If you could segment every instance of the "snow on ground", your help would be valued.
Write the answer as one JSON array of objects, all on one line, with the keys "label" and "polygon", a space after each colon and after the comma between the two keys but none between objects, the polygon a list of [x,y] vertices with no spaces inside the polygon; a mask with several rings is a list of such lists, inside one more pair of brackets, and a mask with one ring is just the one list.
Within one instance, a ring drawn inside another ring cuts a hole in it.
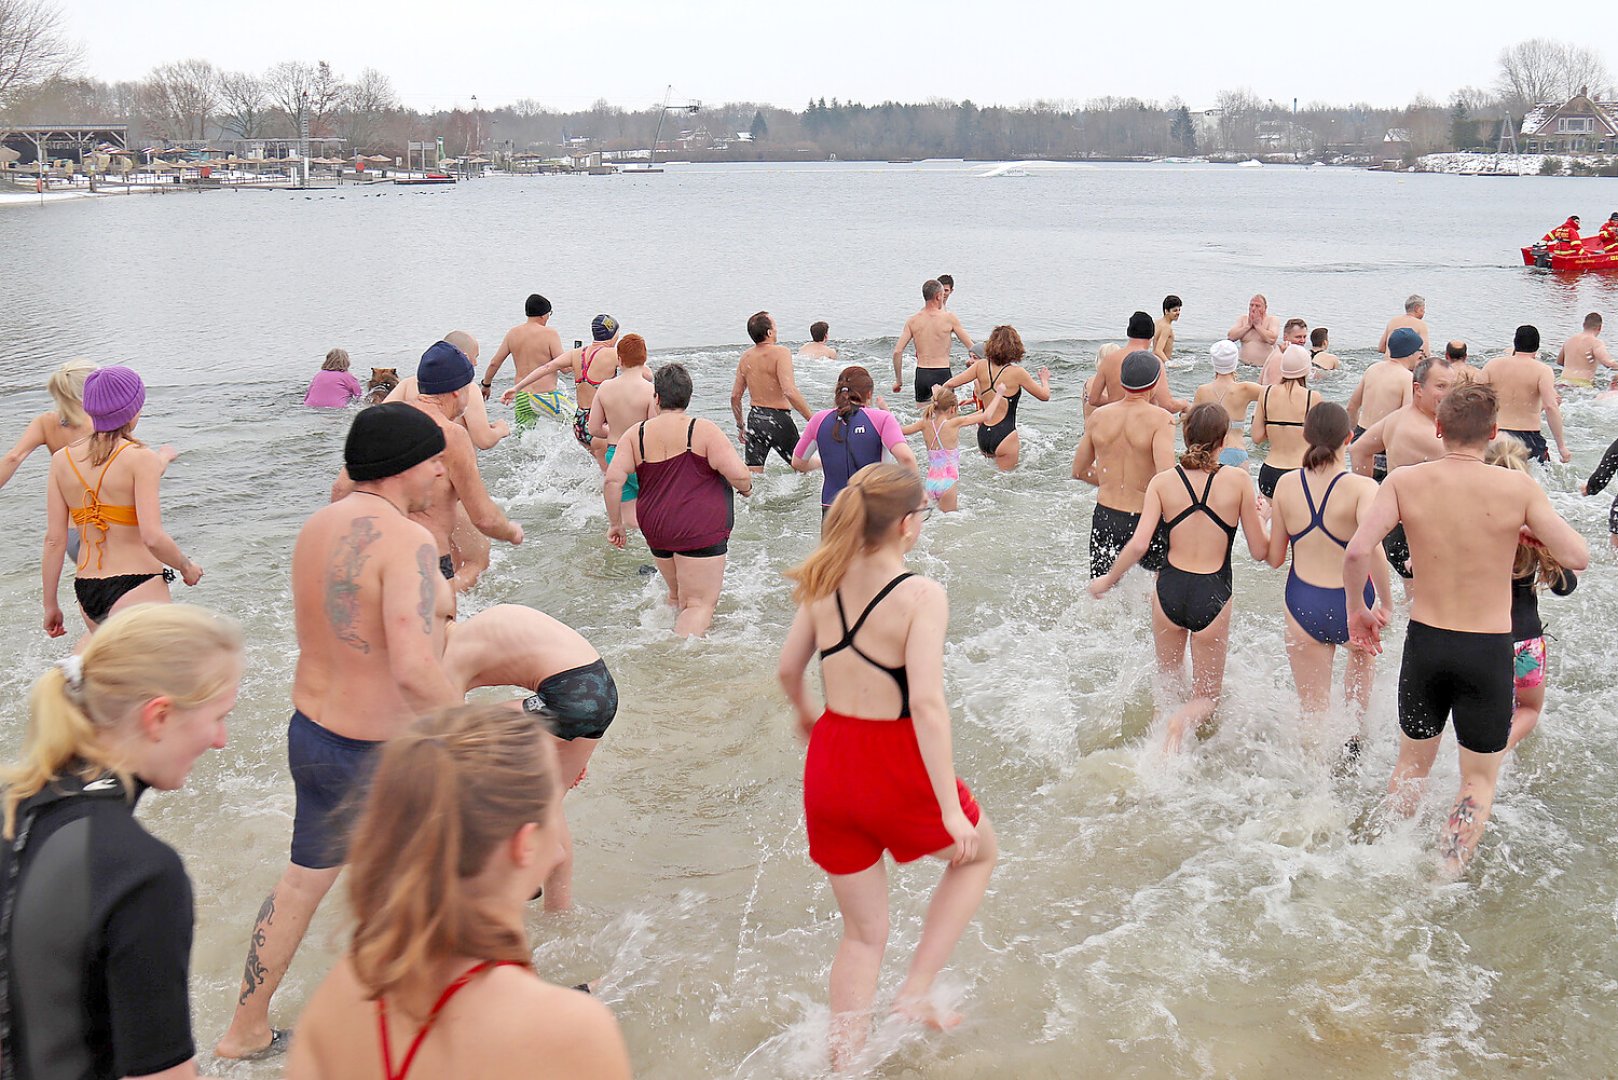
[{"label": "snow on ground", "polygon": [[1441,153],[1423,156],[1416,161],[1416,170],[1457,175],[1540,175],[1547,156],[1553,157],[1562,162],[1564,172],[1569,164],[1576,162],[1596,168],[1614,165],[1614,159],[1608,156],[1587,155]]}]

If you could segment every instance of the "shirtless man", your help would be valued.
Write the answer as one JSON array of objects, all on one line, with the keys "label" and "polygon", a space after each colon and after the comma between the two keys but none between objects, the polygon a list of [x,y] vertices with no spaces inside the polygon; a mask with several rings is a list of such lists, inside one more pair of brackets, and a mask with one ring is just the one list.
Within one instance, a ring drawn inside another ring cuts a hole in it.
[{"label": "shirtless man", "polygon": [[[1360,475],[1375,475],[1369,464],[1375,459],[1385,461],[1386,468],[1381,477],[1375,477],[1380,482],[1401,467],[1436,460],[1445,453],[1436,418],[1439,406],[1456,384],[1454,370],[1445,358],[1428,358],[1419,363],[1414,374],[1412,402],[1365,429],[1350,447],[1354,471]],[[1396,526],[1384,536],[1384,545],[1390,565],[1407,581],[1413,577],[1403,527]]]},{"label": "shirtless man", "polygon": [[[532,608],[504,603],[485,610],[462,623],[450,625],[442,666],[451,685],[460,693],[477,687],[512,686],[523,688],[526,698],[509,706],[548,717],[560,775],[571,789],[583,780],[592,754],[617,714],[620,699],[614,679],[596,649],[576,630]],[[561,838],[564,857],[543,884],[543,899],[546,912],[570,909],[573,851],[564,817]]]},{"label": "shirtless man", "polygon": [[[613,378],[603,383],[594,396],[589,422],[590,432],[606,446],[605,461],[610,464],[617,450],[617,441],[627,429],[649,418],[653,408],[654,394],[651,372],[646,368],[647,348],[643,338],[637,334],[625,335],[617,347],[618,369]],[[633,502],[638,494],[638,479],[632,471],[624,482],[622,498],[625,529],[635,529],[637,521]]]},{"label": "shirtless man", "polygon": [[1599,313],[1591,312],[1585,316],[1582,331],[1568,339],[1559,352],[1556,363],[1563,369],[1558,383],[1569,387],[1594,389],[1597,365],[1618,370],[1618,362],[1613,359],[1600,337],[1604,319]]},{"label": "shirtless man", "polygon": [[1418,333],[1424,350],[1431,353],[1431,344],[1429,328],[1425,322],[1426,300],[1419,295],[1412,294],[1405,303],[1405,314],[1391,318],[1378,341],[1377,352],[1388,354],[1391,335],[1402,328],[1409,328]]},{"label": "shirtless man", "polygon": [[1183,303],[1179,297],[1172,294],[1164,298],[1163,305],[1163,315],[1155,321],[1151,350],[1166,364],[1172,361],[1175,342],[1174,324],[1181,316]]},{"label": "shirtless man", "polygon": [[829,332],[829,324],[824,321],[817,321],[810,326],[811,341],[800,347],[797,354],[801,359],[814,359],[835,360],[838,356],[838,350],[827,343]]},{"label": "shirtless man", "polygon": [[[1137,311],[1131,315],[1126,332],[1128,341],[1120,348],[1116,347],[1098,358],[1097,372],[1087,388],[1087,406],[1092,410],[1104,404],[1123,401],[1126,395],[1121,379],[1122,367],[1128,357],[1136,352],[1146,352],[1155,356],[1152,347],[1152,337],[1155,331],[1155,323],[1145,311]],[[1167,385],[1166,366],[1159,358],[1160,376],[1153,386],[1151,397],[1152,403],[1171,413],[1182,413],[1188,408],[1187,403],[1173,397]]]},{"label": "shirtless man", "polygon": [[[556,330],[548,325],[552,309],[551,303],[541,294],[530,294],[525,303],[526,321],[507,331],[480,384],[483,398],[489,397],[495,375],[509,355],[514,361],[516,380],[520,382],[540,367],[559,357],[564,351],[561,339]],[[519,429],[531,428],[542,414],[554,419],[567,420],[572,412],[565,396],[557,390],[555,371],[515,398],[514,415]]]},{"label": "shirtless man", "polygon": [[972,357],[978,356],[976,348],[957,317],[944,309],[944,288],[939,281],[930,279],[921,287],[925,306],[907,320],[893,352],[895,379],[891,389],[897,393],[903,388],[903,356],[907,346],[914,342],[916,361],[915,402],[924,403],[930,400],[932,387],[947,382],[952,375],[950,364],[951,336],[958,338]]},{"label": "shirtless man", "polygon": [[1237,342],[1240,347],[1240,363],[1261,368],[1274,350],[1280,337],[1281,325],[1277,316],[1268,315],[1267,300],[1261,293],[1251,298],[1247,314],[1232,327],[1227,335],[1228,339]]},{"label": "shirtless man", "polygon": [[345,808],[370,773],[378,747],[421,714],[462,702],[440,666],[446,623],[454,607],[453,595],[437,570],[435,537],[410,517],[427,509],[444,474],[444,430],[420,410],[404,403],[384,403],[357,413],[344,447],[345,468],[355,481],[346,495],[314,513],[299,533],[292,557],[291,580],[299,652],[292,691],[294,710],[288,729],[288,750],[296,796],[290,863],[255,919],[234,1017],[214,1053],[230,1059],[286,1049],[289,1032],[270,1029],[269,1005],[318,906],[340,872],[344,857]]},{"label": "shirtless man", "polygon": [[1389,805],[1408,817],[1416,810],[1439,747],[1442,730],[1453,713],[1459,752],[1461,785],[1440,837],[1440,850],[1449,876],[1465,870],[1488,820],[1513,714],[1512,569],[1524,527],[1566,569],[1583,571],[1590,557],[1585,540],[1554,511],[1542,487],[1525,474],[1484,464],[1484,451],[1496,432],[1496,401],[1492,386],[1474,383],[1457,388],[1440,406],[1437,419],[1446,454],[1437,460],[1404,468],[1389,476],[1347,547],[1343,571],[1352,641],[1373,653],[1380,653],[1385,610],[1368,611],[1363,595],[1378,541],[1398,524],[1405,527],[1421,587],[1413,599],[1399,683],[1400,751],[1389,786]]},{"label": "shirtless man", "polygon": [[[1425,354],[1418,332],[1403,327],[1391,335],[1387,344],[1387,357],[1368,366],[1350,397],[1346,407],[1357,439],[1369,427],[1393,412],[1408,405],[1412,399],[1412,370]],[[1379,483],[1387,473],[1386,457],[1379,456],[1374,462],[1372,475]],[[1356,463],[1356,471],[1365,474]]]},{"label": "shirtless man", "polygon": [[952,275],[946,273],[938,275],[936,280],[938,280],[943,290],[942,302],[946,306],[953,293],[955,283]]},{"label": "shirtless man", "polygon": [[[1163,362],[1148,350],[1138,350],[1126,356],[1120,368],[1124,398],[1099,407],[1090,415],[1074,456],[1072,476],[1098,487],[1097,502],[1093,513],[1089,548],[1091,579],[1102,577],[1111,569],[1120,551],[1130,541],[1139,523],[1147,485],[1155,474],[1175,466],[1173,414],[1152,403],[1152,390],[1162,380]],[[1167,548],[1167,532],[1159,529],[1141,566],[1153,572],[1162,568]]]},{"label": "shirtless man", "polygon": [[[748,320],[747,331],[754,344],[740,356],[730,401],[739,437],[743,445],[746,465],[754,473],[763,474],[770,449],[775,450],[789,466],[800,434],[792,415],[794,408],[807,420],[813,416],[809,406],[795,385],[791,351],[777,343],[777,327],[771,314],[760,311]],[[744,395],[752,399],[744,424],[742,409]]]},{"label": "shirtless man", "polygon": [[616,319],[606,314],[599,314],[592,321],[592,343],[572,349],[536,369],[501,395],[501,403],[512,404],[518,394],[532,386],[542,386],[547,378],[555,386],[555,377],[563,372],[571,373],[575,386],[576,402],[572,419],[572,429],[575,439],[595,456],[599,468],[604,472],[606,444],[595,440],[588,430],[588,418],[597,388],[615,373],[617,362],[616,348],[620,327]]},{"label": "shirtless man", "polygon": [[1305,320],[1296,317],[1288,319],[1284,325],[1282,337],[1265,362],[1259,381],[1262,386],[1280,385],[1281,380],[1281,370],[1283,355],[1288,348],[1295,346],[1306,349],[1309,338],[1309,327]]},{"label": "shirtless man", "polygon": [[[412,518],[430,530],[437,542],[438,566],[445,579],[451,581],[459,592],[472,586],[464,574],[458,574],[452,554],[451,536],[457,523],[457,507],[463,504],[471,524],[483,535],[519,546],[524,538],[521,526],[509,520],[491,499],[479,473],[475,450],[466,430],[455,422],[466,410],[476,369],[464,353],[447,341],[439,341],[424,353],[418,369],[418,398],[406,403],[430,417],[443,431],[446,444],[443,475],[435,486],[432,503],[424,510],[411,510]],[[333,486],[333,499],[343,498],[354,488],[352,479],[345,470]]]},{"label": "shirtless man", "polygon": [[1210,352],[1215,376],[1213,380],[1198,387],[1192,401],[1192,407],[1208,402],[1221,403],[1232,421],[1219,460],[1222,465],[1245,467],[1249,457],[1245,433],[1246,414],[1263,392],[1260,384],[1236,380],[1235,373],[1238,363],[1239,349],[1235,342],[1223,338],[1211,345]]},{"label": "shirtless man", "polygon": [[1456,385],[1466,382],[1475,381],[1481,373],[1481,369],[1470,364],[1468,344],[1459,340],[1452,340],[1446,344],[1444,355],[1453,367]]},{"label": "shirtless man", "polygon": [[[471,522],[463,504],[457,507],[455,526],[451,534],[451,553],[456,574],[455,588],[458,593],[473,588],[490,563],[490,542]],[[490,449],[510,433],[510,425],[504,420],[489,422],[482,395],[468,395],[466,410],[456,420],[467,432],[474,446],[480,451]],[[479,344],[467,331],[455,330],[446,334],[443,340],[461,349],[475,366],[479,356]],[[389,394],[385,401],[414,401],[420,396],[417,376],[413,375],[402,380]]]},{"label": "shirtless man", "polygon": [[1502,434],[1510,435],[1527,447],[1531,458],[1542,463],[1549,463],[1549,450],[1541,428],[1541,414],[1548,423],[1563,465],[1571,462],[1571,453],[1567,447],[1553,369],[1539,359],[1540,336],[1537,327],[1522,324],[1515,332],[1513,352],[1487,361],[1481,373],[1481,379],[1493,387],[1498,398],[1498,418]]},{"label": "shirtless man", "polygon": [[1329,332],[1327,328],[1322,326],[1311,331],[1309,337],[1309,349],[1312,365],[1316,369],[1313,374],[1317,377],[1325,371],[1336,370],[1340,365],[1340,358],[1330,352]]}]

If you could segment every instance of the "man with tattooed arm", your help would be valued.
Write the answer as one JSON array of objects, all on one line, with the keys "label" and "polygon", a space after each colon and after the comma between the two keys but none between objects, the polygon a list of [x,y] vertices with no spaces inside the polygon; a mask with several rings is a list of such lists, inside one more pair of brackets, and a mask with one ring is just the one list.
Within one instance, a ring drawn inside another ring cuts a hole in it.
[{"label": "man with tattooed arm", "polygon": [[444,477],[445,430],[423,410],[404,402],[378,405],[357,414],[344,450],[349,492],[315,513],[300,531],[293,554],[291,581],[299,652],[292,691],[294,710],[288,729],[288,752],[296,799],[290,864],[263,904],[252,930],[237,1009],[215,1053],[233,1059],[260,1057],[286,1050],[289,1033],[269,1027],[269,1004],[317,908],[339,874],[344,858],[345,811],[359,801],[352,796],[364,785],[380,745],[421,714],[463,701],[440,668],[447,620],[454,614],[454,595],[438,567],[439,540],[412,517],[426,511]]},{"label": "man with tattooed arm", "polygon": [[1512,625],[1512,574],[1519,541],[1541,546],[1564,568],[1580,572],[1589,564],[1586,540],[1555,512],[1543,488],[1528,474],[1484,464],[1486,447],[1497,435],[1498,400],[1492,386],[1469,382],[1450,391],[1438,407],[1435,422],[1443,456],[1392,470],[1347,547],[1343,572],[1351,641],[1377,654],[1386,612],[1368,609],[1363,598],[1376,546],[1401,522],[1408,541],[1411,568],[1420,584],[1413,597],[1397,695],[1401,743],[1385,806],[1407,816],[1416,812],[1447,721],[1453,716],[1459,752],[1461,785],[1440,837],[1440,851],[1447,876],[1459,876],[1471,858],[1488,821],[1513,716],[1514,656]]}]

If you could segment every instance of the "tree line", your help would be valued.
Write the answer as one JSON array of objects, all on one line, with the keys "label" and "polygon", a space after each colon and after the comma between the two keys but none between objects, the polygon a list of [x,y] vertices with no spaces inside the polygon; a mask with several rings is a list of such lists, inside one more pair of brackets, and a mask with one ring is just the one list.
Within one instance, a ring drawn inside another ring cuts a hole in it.
[{"label": "tree line", "polygon": [[816,97],[799,110],[745,101],[705,107],[697,114],[665,113],[657,103],[630,109],[601,100],[585,110],[556,110],[530,98],[490,109],[412,110],[402,105],[388,76],[370,67],[350,80],[325,61],[287,60],[260,72],[223,71],[204,58],[159,63],[143,79],[111,83],[78,73],[79,49],[66,36],[54,0],[0,0],[0,119],[13,123],[123,123],[136,143],[297,137],[306,122],[311,136],[341,138],[346,152],[402,155],[407,142],[442,137],[451,154],[645,150],[664,122],[659,153],[737,158],[876,159],[937,157],[1066,159],[1283,154],[1312,158],[1385,156],[1390,131],[1410,157],[1442,150],[1493,149],[1506,119],[1516,126],[1532,106],[1587,90],[1595,98],[1610,96],[1613,82],[1600,55],[1588,47],[1537,38],[1501,50],[1493,86],[1458,88],[1445,103],[1422,94],[1403,106],[1277,102],[1240,88],[1221,90],[1210,108],[1195,112],[1178,98],[1162,102],[1126,97],[1031,101],[1013,107],[947,100],[869,104]]}]

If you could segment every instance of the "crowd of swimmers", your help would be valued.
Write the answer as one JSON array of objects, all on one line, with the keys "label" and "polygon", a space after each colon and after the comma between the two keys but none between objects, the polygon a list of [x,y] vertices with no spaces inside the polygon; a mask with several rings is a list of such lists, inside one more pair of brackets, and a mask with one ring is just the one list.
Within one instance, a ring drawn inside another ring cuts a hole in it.
[{"label": "crowd of swimmers", "polygon": [[[552,987],[535,973],[524,915],[531,900],[554,912],[571,906],[573,849],[562,805],[620,708],[608,663],[584,636],[534,608],[505,604],[457,619],[457,596],[478,583],[494,540],[520,546],[526,537],[484,487],[477,456],[513,431],[484,404],[507,357],[516,375],[501,396],[519,429],[547,416],[566,426],[600,471],[608,543],[623,549],[638,531],[665,581],[678,635],[701,636],[714,620],[735,512],[773,452],[797,472],[820,472],[819,546],[787,574],[798,609],[781,652],[779,680],[808,744],[803,789],[809,856],[828,876],[844,925],[830,976],[830,1059],[840,1069],[861,1060],[889,931],[885,853],[902,863],[933,855],[946,864],[893,1010],[935,1028],[960,1020],[934,1000],[933,984],[983,899],[999,850],[988,816],[956,772],[942,668],[949,615],[944,587],[904,568],[930,514],[958,506],[962,431],[1000,471],[1018,466],[1017,401],[1053,395],[1048,371],[1029,372],[1019,332],[997,325],[979,348],[946,305],[954,281],[929,280],[894,349],[894,393],[905,387],[904,351],[913,345],[916,417],[906,424],[882,405],[866,367],[840,369],[829,408],[811,409],[770,312],[752,315],[730,395],[734,433],[690,413],[694,382],[681,363],[650,364],[645,339],[604,314],[567,350],[537,293],[478,379],[479,343],[463,330],[444,335],[382,402],[354,414],[328,502],[301,526],[291,558],[291,593],[298,646],[286,739],[296,802],[288,865],[253,921],[233,1019],[214,1049],[225,1060],[289,1053],[291,1077],[484,1075],[540,1060],[557,1076],[626,1077],[630,1062],[615,1019],[588,989]],[[1410,612],[1398,689],[1399,751],[1384,810],[1414,815],[1447,722],[1455,722],[1462,780],[1439,837],[1444,872],[1463,873],[1488,823],[1502,757],[1534,728],[1544,707],[1546,650],[1537,597],[1571,592],[1590,559],[1586,541],[1554,511],[1533,469],[1550,458],[1540,419],[1568,461],[1555,381],[1533,326],[1518,328],[1511,352],[1474,368],[1461,341],[1433,352],[1420,296],[1392,321],[1346,406],[1324,400],[1309,381],[1337,363],[1324,330],[1271,316],[1261,296],[1210,351],[1214,377],[1182,402],[1166,386],[1181,298],[1167,297],[1160,320],[1138,311],[1085,383],[1072,477],[1097,488],[1089,551],[1091,594],[1101,598],[1137,565],[1155,574],[1150,627],[1171,701],[1160,739],[1171,750],[1215,721],[1221,701],[1238,535],[1254,560],[1287,569],[1284,636],[1309,743],[1337,767],[1361,754],[1376,658],[1403,578]],[[163,526],[158,486],[175,452],[136,438],[146,386],[131,368],[74,362],[50,376],[55,409],[36,418],[0,464],[1,485],[38,446],[50,450],[42,572],[44,632],[67,635],[57,584],[68,556],[85,637],[35,682],[22,761],[3,774],[4,847],[0,847],[0,1060],[13,1076],[196,1076],[187,979],[193,914],[190,883],[177,855],[131,815],[146,789],[177,790],[205,751],[221,748],[244,668],[242,633],[228,617],[168,602],[174,578],[196,586],[204,573]],[[270,1024],[270,1003],[317,908],[346,865],[352,936],[291,1034]],[[1561,351],[1565,379],[1611,366],[1594,314]],[[308,405],[348,404],[361,395],[338,348],[309,388]],[[1618,474],[1617,441],[1584,487],[1596,495]],[[796,359],[835,361],[823,322]],[[478,686],[519,690],[506,704],[465,704]],[[1333,708],[1333,661],[1345,648],[1344,709]],[[825,702],[813,701],[804,674],[818,657]],[[1255,484],[1248,444],[1268,446]],[[950,362],[953,339],[970,354],[962,370]]]}]

